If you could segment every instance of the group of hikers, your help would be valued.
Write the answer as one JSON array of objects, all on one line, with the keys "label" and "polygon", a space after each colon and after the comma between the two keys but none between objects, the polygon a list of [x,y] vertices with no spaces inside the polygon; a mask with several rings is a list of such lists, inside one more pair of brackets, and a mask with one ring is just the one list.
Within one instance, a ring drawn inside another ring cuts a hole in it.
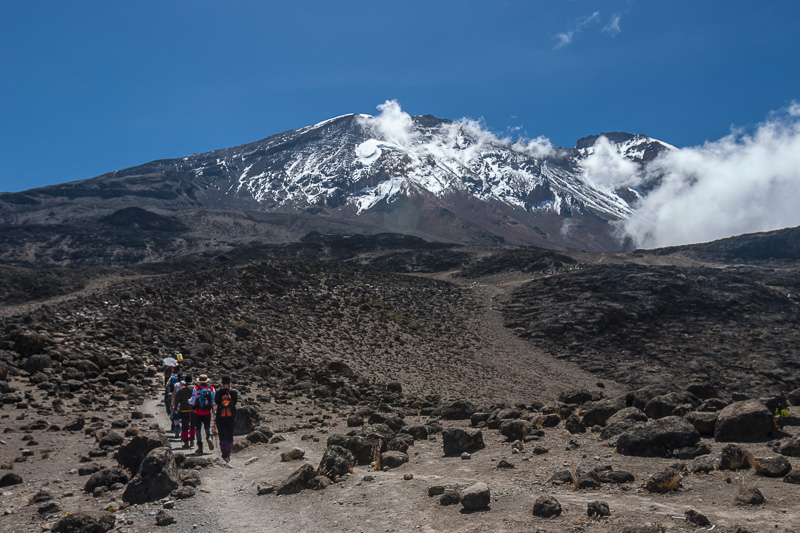
[{"label": "group of hikers", "polygon": [[184,449],[192,449],[197,440],[196,454],[204,454],[203,432],[210,452],[214,450],[212,435],[219,438],[219,447],[223,459],[229,463],[232,449],[238,393],[232,386],[230,376],[222,376],[220,388],[215,389],[207,375],[203,374],[198,377],[195,385],[191,374],[181,373],[180,365],[164,366],[164,400],[166,412],[172,423],[171,430],[176,438],[181,438]]}]

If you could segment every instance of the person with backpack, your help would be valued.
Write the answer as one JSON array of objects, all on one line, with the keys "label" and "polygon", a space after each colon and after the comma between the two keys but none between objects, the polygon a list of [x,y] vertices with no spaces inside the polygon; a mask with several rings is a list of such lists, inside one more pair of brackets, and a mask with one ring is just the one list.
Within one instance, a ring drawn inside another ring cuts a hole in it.
[{"label": "person with backpack", "polygon": [[216,412],[215,425],[219,435],[219,439],[220,451],[225,462],[229,462],[234,440],[234,431],[236,411],[236,407],[238,400],[238,392],[231,387],[231,380],[230,376],[223,376],[221,379],[221,387],[216,393],[215,398]]},{"label": "person with backpack", "polygon": [[186,373],[183,380],[184,385],[174,393],[172,406],[173,412],[178,414],[180,418],[182,435],[183,449],[190,449],[194,446],[195,434],[195,430],[192,426],[192,415],[195,409],[190,403],[193,393],[192,376]]},{"label": "person with backpack", "polygon": [[179,372],[179,365],[176,365],[173,373],[167,380],[164,391],[164,401],[167,414],[170,418],[171,422],[170,432],[174,432],[177,436],[178,426],[177,428],[178,420],[174,417],[173,406],[173,398],[174,392],[180,387],[182,375]]},{"label": "person with backpack", "polygon": [[213,411],[215,390],[206,374],[201,374],[198,379],[198,385],[194,387],[190,403],[194,408],[192,416],[192,426],[195,431],[195,436],[197,440],[197,454],[203,454],[202,431],[199,430],[204,426],[206,437],[208,442],[209,450],[213,450],[213,442],[211,436],[211,418]]}]

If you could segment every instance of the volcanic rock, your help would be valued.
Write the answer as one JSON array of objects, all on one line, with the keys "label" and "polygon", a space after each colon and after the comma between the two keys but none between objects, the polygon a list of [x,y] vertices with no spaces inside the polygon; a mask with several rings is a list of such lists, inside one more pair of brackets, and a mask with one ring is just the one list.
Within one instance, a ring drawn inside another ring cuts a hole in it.
[{"label": "volcanic rock", "polygon": [[671,416],[645,423],[643,426],[634,428],[620,435],[617,441],[617,452],[624,455],[649,456],[668,456],[672,450],[695,445],[700,439],[700,435],[690,423],[678,417]]},{"label": "volcanic rock", "polygon": [[474,511],[486,508],[488,507],[491,501],[491,494],[489,488],[485,483],[480,482],[472,485],[461,491],[461,495],[460,502],[463,508],[467,511]]},{"label": "volcanic rock", "polygon": [[553,496],[541,496],[535,501],[532,512],[534,516],[545,518],[557,517],[561,515],[562,508],[559,502]]},{"label": "volcanic rock", "polygon": [[162,447],[151,450],[145,457],[136,476],[128,484],[122,496],[123,501],[139,504],[166,496],[178,487],[179,473],[171,448]]},{"label": "volcanic rock", "polygon": [[459,428],[453,428],[442,431],[442,442],[444,455],[458,455],[464,452],[469,452],[480,449],[485,447],[483,436],[481,431],[469,432]]},{"label": "volcanic rock", "polygon": [[760,402],[756,400],[746,400],[728,405],[719,413],[715,427],[714,434],[715,440],[719,442],[740,442],[761,440],[766,438],[774,428],[773,421],[773,416],[767,408]]}]

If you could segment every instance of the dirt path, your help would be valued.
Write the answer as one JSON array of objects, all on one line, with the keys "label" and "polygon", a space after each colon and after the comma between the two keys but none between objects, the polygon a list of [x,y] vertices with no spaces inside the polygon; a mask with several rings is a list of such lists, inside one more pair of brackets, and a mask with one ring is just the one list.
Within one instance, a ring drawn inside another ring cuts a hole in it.
[{"label": "dirt path", "polygon": [[506,395],[505,400],[511,402],[525,401],[534,393],[540,401],[555,399],[561,391],[578,388],[598,391],[597,383],[602,381],[606,395],[618,394],[628,389],[610,379],[599,377],[583,370],[575,364],[552,357],[504,326],[500,309],[514,288],[528,280],[511,279],[492,283],[473,283],[469,286],[476,296],[475,300],[480,304],[474,311],[470,329],[482,340],[483,348],[478,355],[487,368],[492,368],[494,374],[489,378],[482,376],[482,381],[491,381],[489,394]]}]

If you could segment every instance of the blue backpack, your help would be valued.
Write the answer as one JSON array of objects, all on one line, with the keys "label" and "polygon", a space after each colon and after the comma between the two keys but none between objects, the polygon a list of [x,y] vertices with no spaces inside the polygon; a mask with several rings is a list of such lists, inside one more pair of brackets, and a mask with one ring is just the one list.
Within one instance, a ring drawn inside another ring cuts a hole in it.
[{"label": "blue backpack", "polygon": [[212,390],[209,386],[200,391],[199,397],[197,403],[197,408],[200,409],[209,410],[212,408],[213,400],[213,395]]}]

